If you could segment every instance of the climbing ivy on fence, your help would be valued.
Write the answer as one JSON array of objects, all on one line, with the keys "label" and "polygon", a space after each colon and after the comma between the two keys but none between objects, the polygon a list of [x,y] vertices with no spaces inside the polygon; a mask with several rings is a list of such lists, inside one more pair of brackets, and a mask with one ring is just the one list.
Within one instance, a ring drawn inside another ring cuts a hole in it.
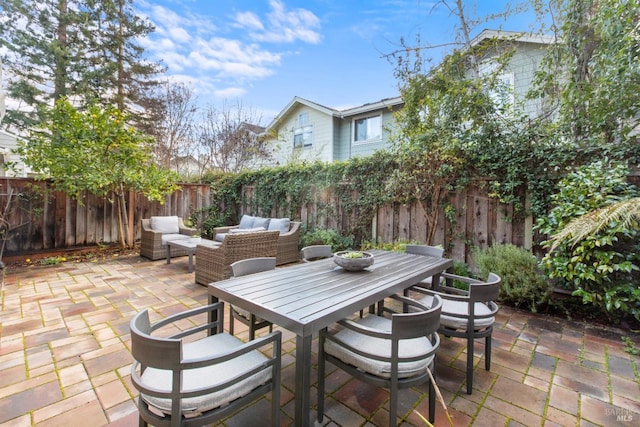
[{"label": "climbing ivy on fence", "polygon": [[[201,227],[205,234],[211,234],[213,227],[237,223],[240,205],[250,206],[253,214],[265,216],[287,216],[296,219],[303,207],[314,205],[316,216],[336,218],[343,233],[354,236],[357,242],[371,238],[371,222],[378,208],[393,199],[387,193],[387,180],[395,166],[395,161],[389,153],[379,152],[370,157],[353,159],[344,162],[326,163],[318,162],[293,164],[285,166],[263,169],[236,174],[211,174],[204,179],[211,185],[213,202]],[[349,220],[345,224],[336,216],[339,208]],[[323,197],[327,193],[332,195],[331,202],[326,202]],[[319,218],[311,218],[311,223],[315,222]]]}]

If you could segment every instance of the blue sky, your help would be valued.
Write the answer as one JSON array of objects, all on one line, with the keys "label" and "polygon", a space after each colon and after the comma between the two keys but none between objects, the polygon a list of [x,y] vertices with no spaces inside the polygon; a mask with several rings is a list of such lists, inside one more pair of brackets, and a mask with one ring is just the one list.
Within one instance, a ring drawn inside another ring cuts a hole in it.
[{"label": "blue sky", "polygon": [[[156,32],[141,42],[152,58],[162,60],[173,80],[188,83],[201,104],[221,108],[224,102],[235,104],[239,99],[244,107],[258,111],[264,126],[296,96],[338,109],[352,107],[398,95],[398,83],[394,76],[394,66],[384,55],[398,49],[401,37],[413,45],[419,33],[423,44],[437,45],[455,42],[458,21],[441,2],[416,0],[305,0],[135,0],[134,5],[139,14],[148,18],[156,27]],[[530,11],[509,17],[478,24],[472,36],[485,28],[515,31],[530,31],[535,20]],[[514,7],[518,1],[493,0],[465,1],[466,12],[469,18],[474,19],[501,12],[508,6]],[[442,54],[437,51],[429,51],[436,64]]]}]

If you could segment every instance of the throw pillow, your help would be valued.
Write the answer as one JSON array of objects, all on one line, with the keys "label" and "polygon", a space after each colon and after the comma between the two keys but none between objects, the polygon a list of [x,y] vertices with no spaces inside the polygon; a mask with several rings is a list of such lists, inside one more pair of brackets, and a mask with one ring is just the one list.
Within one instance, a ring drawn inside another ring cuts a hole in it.
[{"label": "throw pillow", "polygon": [[254,225],[255,218],[254,216],[246,215],[247,214],[243,215],[240,221],[238,229],[239,228],[244,229],[248,229],[253,227]]},{"label": "throw pillow", "polygon": [[269,223],[268,230],[277,230],[282,234],[289,232],[290,226],[290,219],[288,218],[272,218],[270,222]]},{"label": "throw pillow", "polygon": [[177,216],[152,216],[150,221],[152,230],[160,232],[164,234],[175,234],[179,233],[179,221]]},{"label": "throw pillow", "polygon": [[253,225],[254,229],[256,227],[264,227],[265,230],[268,229],[269,224],[270,220],[269,218],[257,217],[256,217],[254,222]]}]

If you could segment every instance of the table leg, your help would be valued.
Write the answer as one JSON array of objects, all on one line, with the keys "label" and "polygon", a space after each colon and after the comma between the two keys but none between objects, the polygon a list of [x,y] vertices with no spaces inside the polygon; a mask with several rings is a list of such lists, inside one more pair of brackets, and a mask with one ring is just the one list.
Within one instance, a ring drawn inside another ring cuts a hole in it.
[{"label": "table leg", "polygon": [[[217,312],[208,311],[208,323],[210,324],[213,322],[217,321]],[[219,300],[218,298],[212,295],[208,296],[209,305],[218,302]],[[216,329],[211,328],[207,330],[207,334],[209,335],[213,335],[217,333]],[[223,319],[224,317],[224,311],[223,313]]]},{"label": "table leg", "polygon": [[193,251],[190,250],[188,254],[188,272],[191,273],[193,272]]},{"label": "table leg", "polygon": [[166,252],[167,256],[167,264],[170,264],[171,256],[171,247],[170,243],[167,243],[167,248]]},{"label": "table leg", "polygon": [[295,405],[295,426],[310,426],[310,403],[311,381],[311,353],[312,335],[304,336],[298,335],[296,339],[296,366]]}]

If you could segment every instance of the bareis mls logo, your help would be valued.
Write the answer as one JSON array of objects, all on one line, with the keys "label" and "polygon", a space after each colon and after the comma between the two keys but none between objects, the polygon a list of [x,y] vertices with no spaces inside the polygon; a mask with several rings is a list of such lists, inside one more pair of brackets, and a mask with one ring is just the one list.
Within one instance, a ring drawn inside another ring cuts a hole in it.
[{"label": "bareis mls logo", "polygon": [[632,422],[634,418],[633,416],[633,412],[627,409],[619,408],[613,409],[606,409],[606,414],[611,416],[615,416],[617,422]]}]

